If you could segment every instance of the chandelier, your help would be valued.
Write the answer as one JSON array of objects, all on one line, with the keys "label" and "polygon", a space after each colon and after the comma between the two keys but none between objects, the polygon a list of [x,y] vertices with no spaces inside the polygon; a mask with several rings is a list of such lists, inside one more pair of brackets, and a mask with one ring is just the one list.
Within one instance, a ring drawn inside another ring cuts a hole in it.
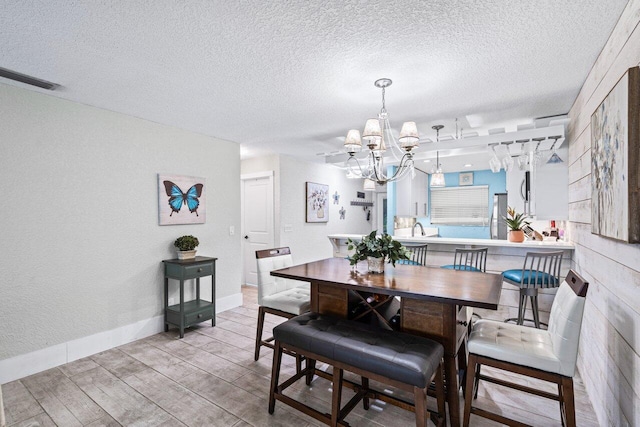
[{"label": "chandelier", "polygon": [[[349,157],[347,161],[347,177],[354,178],[364,178],[374,181],[380,185],[401,179],[410,174],[412,178],[415,174],[414,167],[413,150],[418,147],[419,138],[415,121],[403,123],[397,142],[392,133],[385,104],[385,89],[392,84],[392,80],[385,78],[375,80],[374,85],[382,90],[382,107],[377,118],[372,118],[367,120],[361,137],[359,130],[349,130],[344,145]],[[393,175],[388,175],[385,171],[383,156],[388,147],[392,155],[399,163]],[[354,154],[361,151],[363,139],[368,150],[367,158],[357,159]],[[368,163],[363,167],[360,161]]]}]

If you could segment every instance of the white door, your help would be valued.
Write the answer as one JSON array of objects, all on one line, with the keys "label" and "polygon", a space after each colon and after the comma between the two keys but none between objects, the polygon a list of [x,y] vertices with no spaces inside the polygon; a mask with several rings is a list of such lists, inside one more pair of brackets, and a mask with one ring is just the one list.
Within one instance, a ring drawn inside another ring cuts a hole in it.
[{"label": "white door", "polygon": [[273,180],[272,174],[257,176],[255,174],[242,176],[242,188],[243,192],[242,199],[242,221],[244,269],[244,283],[253,285],[257,285],[257,271],[255,251],[272,248],[274,244],[274,213]]}]

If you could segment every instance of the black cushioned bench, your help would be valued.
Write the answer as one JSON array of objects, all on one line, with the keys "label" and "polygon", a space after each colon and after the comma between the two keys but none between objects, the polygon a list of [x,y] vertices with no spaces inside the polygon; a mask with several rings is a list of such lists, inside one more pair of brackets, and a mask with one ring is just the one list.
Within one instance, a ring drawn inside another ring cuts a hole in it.
[{"label": "black cushioned bench", "polygon": [[[382,393],[369,389],[369,378],[414,393],[414,404],[388,396],[386,401],[416,412],[416,426],[427,426],[427,407],[426,402],[428,386],[435,378],[438,413],[434,418],[438,425],[444,425],[444,389],[441,363],[444,352],[442,345],[429,339],[399,332],[380,329],[357,322],[318,313],[307,313],[290,319],[274,328],[275,346],[269,404],[269,414],[274,412],[275,400],[279,400],[329,425],[349,425],[342,420],[362,400],[366,410],[369,405],[369,398],[380,398]],[[283,394],[283,390],[305,375],[309,385],[315,371],[315,360],[333,365],[333,388],[331,417]],[[307,367],[281,384],[278,383],[283,350],[290,350],[307,358]],[[343,380],[343,369],[362,376],[362,384],[353,386],[357,394],[341,410],[340,403]]]}]

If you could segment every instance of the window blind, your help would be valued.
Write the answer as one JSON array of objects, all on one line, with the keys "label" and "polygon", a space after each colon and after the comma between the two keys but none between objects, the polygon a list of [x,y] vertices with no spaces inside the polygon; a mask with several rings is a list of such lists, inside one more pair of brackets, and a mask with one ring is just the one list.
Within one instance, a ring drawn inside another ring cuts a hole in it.
[{"label": "window blind", "polygon": [[489,188],[486,184],[477,186],[438,188],[431,188],[431,203],[430,212],[432,224],[463,225],[471,225],[488,226],[489,220]]}]

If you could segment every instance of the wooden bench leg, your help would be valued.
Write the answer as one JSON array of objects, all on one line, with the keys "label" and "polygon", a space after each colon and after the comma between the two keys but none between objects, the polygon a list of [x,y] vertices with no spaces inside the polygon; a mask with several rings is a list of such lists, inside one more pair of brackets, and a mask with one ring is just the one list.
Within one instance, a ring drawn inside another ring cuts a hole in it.
[{"label": "wooden bench leg", "polygon": [[331,425],[333,427],[337,427],[340,415],[341,395],[342,390],[343,370],[333,366],[333,375],[332,386],[333,390],[332,395]]},{"label": "wooden bench leg", "polygon": [[427,399],[426,388],[414,387],[414,401],[415,407],[416,427],[427,427]]},{"label": "wooden bench leg", "polygon": [[255,352],[254,359],[256,362],[259,358],[262,339],[263,328],[264,326],[265,313],[264,308],[260,305],[258,313],[258,319],[256,337]]},{"label": "wooden bench leg", "polygon": [[439,366],[435,376],[436,394],[437,406],[439,415],[441,419],[439,425],[446,425],[446,411],[445,407],[446,397],[444,385],[444,367],[442,361]]},{"label": "wooden bench leg", "polygon": [[300,373],[302,369],[302,356],[298,354],[295,355],[296,363],[296,373]]},{"label": "wooden bench leg", "polygon": [[[361,382],[362,388],[366,391],[370,390],[369,389],[369,379],[365,377],[361,377]],[[368,410],[370,406],[369,396],[368,398],[366,394],[363,398],[363,406],[364,410]]]},{"label": "wooden bench leg", "polygon": [[315,368],[316,364],[316,360],[306,357],[306,368],[307,372],[306,377],[306,385],[309,386],[311,385],[314,375]]},{"label": "wooden bench leg", "polygon": [[275,406],[275,395],[277,391],[278,385],[279,375],[281,366],[282,354],[283,351],[280,342],[276,341],[274,350],[272,370],[271,380],[271,384],[269,398],[269,409],[268,407],[269,414],[273,414]]}]

